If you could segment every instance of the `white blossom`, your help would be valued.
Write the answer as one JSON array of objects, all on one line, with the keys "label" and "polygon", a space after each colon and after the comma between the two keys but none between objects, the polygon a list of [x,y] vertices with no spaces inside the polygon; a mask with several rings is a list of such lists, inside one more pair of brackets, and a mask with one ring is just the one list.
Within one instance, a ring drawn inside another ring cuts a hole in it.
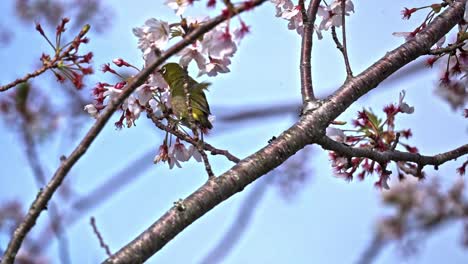
[{"label": "white blossom", "polygon": [[406,40],[404,41],[408,41],[414,38],[417,33],[413,32],[393,32],[392,35],[398,37],[402,37]]},{"label": "white blossom", "polygon": [[124,102],[122,105],[122,109],[129,112],[131,114],[129,115],[125,115],[127,126],[128,127],[132,127],[136,119],[137,120],[138,119],[140,114],[143,110],[143,109],[134,95],[130,95]]},{"label": "white blossom", "polygon": [[230,72],[228,65],[230,65],[231,61],[227,58],[223,59],[220,59],[210,58],[210,62],[204,66],[204,68],[200,70],[200,72],[198,76],[200,76],[206,73],[209,76],[215,76],[219,73],[226,73]]},{"label": "white blossom", "polygon": [[168,7],[176,11],[176,16],[179,16],[183,14],[187,7],[190,3],[188,0],[167,0],[165,3]]},{"label": "white blossom", "polygon": [[326,130],[326,135],[332,139],[338,142],[345,142],[346,138],[346,136],[343,131],[343,130],[332,127],[327,127]]},{"label": "white blossom", "polygon": [[192,154],[189,151],[185,146],[186,145],[182,144],[178,139],[170,148],[169,151],[169,155],[173,157],[177,160],[183,162],[185,162],[189,160]]},{"label": "white blossom", "polygon": [[188,150],[191,156],[192,157],[198,162],[202,162],[202,158],[200,152],[192,145],[191,145]]},{"label": "white blossom", "polygon": [[206,63],[206,58],[201,54],[202,50],[201,43],[197,41],[194,45],[190,45],[183,49],[179,54],[181,57],[179,63],[184,68],[188,67],[189,63],[193,60],[196,62],[199,69],[202,69]]},{"label": "white blossom", "polygon": [[403,113],[412,114],[414,111],[414,107],[409,106],[406,102],[403,101],[406,93],[405,89],[404,91],[403,89],[400,93],[399,101],[399,105],[398,106],[399,110]]},{"label": "white blossom", "polygon": [[217,59],[223,59],[227,57],[232,57],[237,50],[237,46],[233,40],[231,34],[223,28],[218,28],[211,31],[204,36],[202,43],[202,48],[203,52],[209,55],[209,57]]},{"label": "white blossom", "polygon": [[[319,6],[317,14],[322,17],[322,21],[319,26],[319,30],[328,30],[331,26],[339,27],[343,24],[342,17],[343,11],[341,7],[341,1],[336,0],[328,6]],[[348,12],[354,12],[354,6],[351,0],[346,0],[344,14],[349,17],[350,13]]]},{"label": "white blossom", "polygon": [[111,100],[117,97],[121,92],[122,94],[122,90],[117,88],[113,86],[106,86],[107,91],[105,91],[103,95],[104,97],[108,97],[110,101]]},{"label": "white blossom", "polygon": [[135,91],[135,96],[137,100],[138,98],[139,103],[143,106],[145,106],[153,96],[153,91],[157,88],[144,83],[143,85],[139,86]]},{"label": "white blossom", "polygon": [[88,114],[95,118],[97,118],[98,114],[98,112],[94,104],[87,104],[89,105],[85,105],[84,108],[85,111],[89,113]]},{"label": "white blossom", "polygon": [[288,29],[292,30],[296,30],[299,35],[303,35],[303,21],[302,14],[298,5],[295,8],[289,9],[284,10],[281,17],[289,21],[288,25]]},{"label": "white blossom", "polygon": [[149,102],[148,102],[156,117],[161,118],[163,117],[163,113],[160,107],[159,106],[159,102],[154,99],[150,99]]}]

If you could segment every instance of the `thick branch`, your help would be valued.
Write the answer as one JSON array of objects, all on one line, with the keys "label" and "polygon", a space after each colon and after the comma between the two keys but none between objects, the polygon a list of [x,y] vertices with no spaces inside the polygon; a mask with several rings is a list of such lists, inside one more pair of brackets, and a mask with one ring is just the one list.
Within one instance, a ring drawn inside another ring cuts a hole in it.
[{"label": "thick branch", "polygon": [[[227,17],[220,15],[194,30],[180,41],[170,48],[151,64],[140,72],[136,77],[131,80],[120,95],[114,99],[110,101],[102,113],[80,143],[71,154],[69,157],[64,159],[47,186],[40,191],[31,206],[25,218],[15,231],[2,259],[2,264],[13,263],[17,253],[26,235],[34,225],[41,212],[46,208],[47,204],[74,164],[80,159],[103,128],[112,115],[129,95],[138,87],[143,84],[151,73],[166,60],[193,42],[201,36],[226,20]],[[250,4],[244,4],[240,7],[233,10],[232,16],[259,5],[267,0],[255,0],[248,3]]]},{"label": "thick branch", "polygon": [[357,157],[368,158],[376,161],[380,164],[384,164],[390,161],[406,161],[416,163],[421,168],[427,165],[432,165],[436,167],[446,162],[468,154],[468,144],[464,145],[452,150],[432,156],[427,156],[416,153],[403,152],[395,150],[381,152],[368,148],[355,148],[335,141],[326,136],[325,136],[318,140],[317,144],[321,145],[324,149],[334,151],[339,154],[349,157]]},{"label": "thick branch", "polygon": [[[301,83],[301,89],[303,104],[316,100],[314,95],[312,81],[311,58],[313,39],[314,25],[319,4],[320,4],[321,0],[312,0],[309,5],[307,12],[307,16],[303,18],[304,29],[302,38],[301,55],[300,65]],[[304,9],[301,13],[305,14]]]},{"label": "thick branch", "polygon": [[361,74],[351,79],[317,109],[304,113],[298,122],[280,135],[268,145],[246,158],[242,160],[228,171],[216,178],[207,182],[182,202],[184,206],[173,207],[150,227],[110,258],[104,263],[139,263],[146,260],[162,248],[173,238],[196,220],[226,199],[241,191],[252,182],[278,166],[303,147],[316,141],[323,133],[328,124],[344,111],[360,97],[375,87],[390,75],[402,67],[428,51],[432,45],[444,35],[462,19],[466,0],[457,1],[430,24],[415,38],[389,53]]}]

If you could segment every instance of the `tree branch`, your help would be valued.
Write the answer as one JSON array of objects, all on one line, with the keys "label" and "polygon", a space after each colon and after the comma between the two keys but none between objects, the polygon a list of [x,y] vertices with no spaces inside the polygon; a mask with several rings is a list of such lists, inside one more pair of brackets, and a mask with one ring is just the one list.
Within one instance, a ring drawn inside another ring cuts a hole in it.
[{"label": "tree branch", "polygon": [[385,164],[390,161],[404,161],[413,162],[417,164],[419,168],[421,168],[427,165],[432,165],[437,169],[439,165],[462,156],[468,154],[468,144],[466,144],[450,151],[431,156],[420,155],[419,153],[415,153],[403,152],[395,150],[381,152],[368,148],[355,148],[335,141],[326,136],[324,136],[317,141],[317,144],[321,145],[324,149],[334,151],[342,155],[349,157],[359,157],[368,158],[377,162],[380,164]]},{"label": "tree branch", "polygon": [[[150,65],[142,70],[137,76],[130,81],[119,96],[110,101],[99,117],[76,148],[69,157],[62,160],[61,164],[45,188],[40,191],[24,219],[14,232],[3,257],[1,264],[12,264],[21,245],[27,233],[31,230],[35,223],[41,212],[46,209],[47,204],[72,167],[88,149],[91,144],[117,109],[132,92],[138,87],[145,82],[149,75],[166,60],[196,40],[201,36],[223,22],[228,18],[223,15],[220,15],[194,30],[165,52]],[[259,5],[267,0],[253,0],[245,3],[231,12],[233,16]]]},{"label": "tree branch", "polygon": [[342,19],[342,32],[343,50],[343,54],[346,70],[347,74],[347,78],[351,78],[353,75],[349,60],[347,48],[346,28],[346,22],[345,17],[346,12],[345,11],[346,1],[344,0],[341,2],[342,15],[341,13]]},{"label": "tree branch", "polygon": [[[312,50],[313,40],[314,25],[319,4],[320,4],[321,0],[311,0],[307,12],[307,16],[303,18],[304,30],[302,39],[301,52],[300,66],[301,82],[301,89],[303,104],[316,100],[313,89],[312,79],[311,60],[311,54]],[[302,14],[305,14],[305,10],[301,10]],[[302,7],[305,5],[302,1]]]},{"label": "tree branch", "polygon": [[[178,130],[175,130],[168,126],[163,124],[153,113],[148,113],[147,117],[148,116],[158,128],[171,134],[193,145],[198,148],[198,146],[199,142],[192,138],[188,135]],[[229,152],[230,151],[218,149],[209,144],[203,141],[202,150],[200,150],[199,149],[200,155],[204,148],[204,150],[210,151],[212,155],[223,155],[229,160],[235,163],[237,163],[241,160]]]},{"label": "tree branch", "polygon": [[430,50],[427,54],[430,55],[441,55],[450,53],[454,52],[458,49],[462,48],[466,43],[464,42],[460,42],[462,43],[449,44],[447,47],[443,48],[438,48]]},{"label": "tree branch", "polygon": [[104,263],[118,263],[143,262],[165,246],[174,237],[200,217],[225,200],[244,189],[248,185],[260,177],[278,166],[295,153],[307,145],[315,142],[323,133],[328,124],[344,111],[354,102],[363,95],[374,88],[394,72],[428,51],[432,45],[443,36],[462,19],[466,0],[456,1],[413,39],[390,52],[358,76],[351,78],[337,91],[325,101],[317,109],[305,112],[297,123],[280,135],[268,145],[255,153],[242,160],[228,171],[216,178],[207,182],[183,201],[183,207],[179,206],[172,208],[146,230],[108,259]]},{"label": "tree branch", "polygon": [[[39,69],[31,73],[26,74],[24,77],[19,78],[12,82],[2,86],[0,86],[0,92],[3,92],[9,90],[9,89],[14,87],[21,83],[25,82],[32,78],[34,78],[42,74],[46,71],[50,69],[58,68],[59,67],[58,62],[62,59],[74,49],[77,48],[75,45],[71,45],[66,48],[66,49],[59,53],[56,53],[53,59],[52,59],[46,63],[43,62],[44,65]],[[87,30],[81,30],[78,34],[74,39],[74,41],[78,41],[87,34]]]}]

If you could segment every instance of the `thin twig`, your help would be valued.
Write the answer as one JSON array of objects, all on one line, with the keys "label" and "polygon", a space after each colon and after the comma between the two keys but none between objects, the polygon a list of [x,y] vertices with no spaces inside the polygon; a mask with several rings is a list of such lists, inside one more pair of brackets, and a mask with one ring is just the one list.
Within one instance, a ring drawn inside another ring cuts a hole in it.
[{"label": "thin twig", "polygon": [[[37,197],[31,205],[26,216],[23,221],[14,232],[0,264],[12,264],[25,237],[35,224],[41,212],[45,209],[47,204],[70,170],[74,165],[88,149],[113,114],[129,95],[138,87],[145,82],[150,74],[170,57],[179,52],[184,48],[212,29],[223,22],[227,19],[224,15],[220,15],[198,27],[188,34],[180,41],[168,49],[156,60],[142,71],[130,81],[119,96],[111,100],[93,125],[69,157],[64,159],[52,178],[44,189],[38,193]],[[261,4],[267,0],[253,0],[233,10],[233,15],[243,12]]]},{"label": "thin twig", "polygon": [[401,135],[398,131],[396,134],[396,137],[392,145],[391,146],[390,150],[394,151],[396,148],[399,142],[399,140]]},{"label": "thin twig", "polygon": [[201,156],[204,163],[205,169],[208,175],[209,179],[211,179],[215,177],[214,173],[213,172],[210,164],[208,158],[207,154],[204,152],[203,147],[199,144],[197,144],[197,148]]},{"label": "thin twig", "polygon": [[346,1],[344,0],[341,1],[342,21],[342,31],[343,49],[343,53],[345,65],[346,66],[347,78],[351,78],[353,75],[350,64],[347,49],[346,30],[345,15],[345,11]]},{"label": "thin twig", "polygon": [[[191,144],[195,146],[199,143],[186,134],[180,131],[181,130],[176,130],[172,128],[169,126],[163,124],[153,113],[149,112],[148,116],[158,128],[165,131],[170,133],[178,138]],[[224,150],[218,149],[209,144],[205,142],[203,142],[203,149],[211,152],[211,154],[215,155],[219,154],[224,156],[229,160],[235,163],[239,163],[240,159],[230,153],[226,150]]]},{"label": "thin twig", "polygon": [[[36,77],[40,75],[49,69],[56,67],[54,64],[48,64],[35,71],[31,73],[26,74],[24,77],[16,79],[16,80],[8,84],[1,86],[0,87],[0,92],[3,92],[9,90],[9,89],[14,87],[21,83],[25,82],[32,78]],[[56,61],[58,58],[56,57],[51,61],[52,63]]]},{"label": "thin twig", "polygon": [[444,48],[440,48],[432,49],[426,54],[430,55],[436,55],[449,54],[456,51],[458,49],[462,47],[467,43],[464,42],[460,42],[462,43],[450,44]]},{"label": "thin twig", "polygon": [[93,233],[95,234],[99,241],[100,246],[104,249],[107,255],[110,256],[112,255],[111,251],[109,247],[105,242],[101,234],[98,229],[96,224],[95,219],[94,217],[91,217],[90,222],[91,227],[92,225]]},{"label": "thin twig", "polygon": [[342,45],[337,36],[336,29],[336,27],[332,25],[331,30],[332,38],[334,41],[336,45],[336,48],[342,53],[345,63],[345,65],[347,73],[347,79],[351,78],[352,77],[352,73],[351,69],[349,65],[346,48]]}]

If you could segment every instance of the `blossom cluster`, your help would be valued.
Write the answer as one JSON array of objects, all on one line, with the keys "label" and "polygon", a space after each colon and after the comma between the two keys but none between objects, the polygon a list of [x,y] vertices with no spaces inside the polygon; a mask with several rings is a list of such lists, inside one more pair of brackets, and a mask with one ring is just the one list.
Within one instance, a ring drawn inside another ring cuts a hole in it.
[{"label": "blossom cluster", "polygon": [[[317,15],[322,19],[319,25],[314,25],[314,29],[320,40],[322,37],[322,30],[328,31],[332,27],[340,27],[343,23],[343,12],[345,16],[349,16],[350,12],[354,12],[354,3],[350,0],[345,0],[345,6],[343,11],[341,4],[343,0],[335,0],[329,4],[319,5]],[[275,5],[276,11],[276,16],[284,19],[288,21],[288,29],[292,30],[296,30],[298,34],[303,35],[303,24],[302,5],[296,5],[290,0],[269,0]]]},{"label": "blossom cluster", "polygon": [[[358,117],[352,122],[356,130],[344,130],[334,127],[328,127],[325,134],[336,141],[352,146],[372,149],[378,151],[394,150],[398,145],[402,147],[407,151],[411,153],[418,153],[418,149],[415,147],[400,141],[400,138],[409,139],[412,135],[411,129],[395,130],[395,118],[399,113],[412,114],[415,110],[404,101],[405,93],[403,90],[400,94],[400,98],[398,104],[389,104],[382,109],[385,114],[384,120],[380,118],[370,110],[364,109],[358,112]],[[388,164],[379,164],[375,161],[365,158],[356,157],[352,158],[340,155],[332,151],[329,154],[335,174],[349,181],[356,175],[362,181],[367,175],[378,174],[379,178],[375,185],[380,188],[389,189],[388,181],[391,172],[386,169]],[[418,171],[416,165],[408,162],[396,162],[399,179],[403,179],[409,174],[420,178],[424,177],[423,173]]]},{"label": "blossom cluster", "polygon": [[[198,68],[198,76],[204,75],[211,76],[230,72],[229,66],[241,40],[251,29],[241,20],[238,28],[231,32],[231,20],[225,23],[221,24],[201,37],[178,53],[179,63],[183,68],[188,69],[192,63]],[[171,105],[168,85],[160,73],[156,71],[149,76],[147,81],[136,89],[134,93],[129,96],[120,107],[122,111],[120,118],[115,124],[118,129],[124,126],[132,127],[143,112],[154,114],[161,120],[166,120],[169,127],[173,124],[179,124],[171,109]],[[208,18],[199,19],[187,17],[181,17],[180,21],[173,23],[154,18],[147,19],[141,27],[134,28],[133,32],[138,40],[138,47],[141,51],[145,65],[150,65],[163,53],[171,40],[182,38],[207,22]],[[116,75],[120,81],[112,84],[100,81],[93,89],[94,102],[85,106],[85,110],[96,119],[109,102],[121,94],[128,83],[133,77],[124,76],[115,70],[115,66],[131,68],[135,70],[140,71],[137,67],[120,58],[113,60],[113,66],[109,63],[104,65],[101,70]],[[188,161],[192,156],[200,162],[200,154],[193,146],[187,149],[177,138],[174,144],[166,138],[155,161],[167,161],[170,168],[176,166],[180,167],[180,162]],[[178,0],[176,1],[166,1],[166,5],[175,10],[177,16],[182,16],[186,8],[193,2],[189,1]]]},{"label": "blossom cluster", "polygon": [[[394,208],[393,213],[383,217],[378,221],[377,230],[379,238],[385,241],[396,240],[417,241],[416,246],[421,243],[421,233],[431,231],[438,227],[449,222],[459,221],[465,223],[461,226],[463,237],[462,242],[464,246],[468,246],[468,224],[466,221],[466,208],[468,204],[466,197],[466,190],[464,180],[460,178],[448,190],[443,190],[440,185],[435,181],[421,185],[411,181],[400,182],[389,191],[383,193],[383,203]],[[410,248],[415,249],[411,245]]]},{"label": "blossom cluster", "polygon": [[[237,46],[246,34],[250,32],[250,29],[241,18],[237,28],[231,31],[231,22],[230,18],[227,22],[220,25],[206,34],[191,45],[187,47],[178,54],[180,57],[179,64],[187,69],[191,61],[194,61],[199,71],[198,76],[204,75],[215,76],[219,73],[225,73],[230,72],[229,67],[232,58],[237,50]],[[162,52],[170,40],[179,37],[183,37],[202,25],[208,20],[208,17],[202,18],[182,17],[179,23],[170,24],[167,22],[153,18],[146,21],[142,27],[134,28],[133,32],[138,39],[138,46],[142,51],[146,64],[150,63],[156,59],[158,53]],[[166,0],[166,5],[175,11],[177,16],[182,16],[189,5],[193,4],[194,0]],[[230,16],[229,10],[223,10],[224,16]],[[243,3],[243,5],[249,6],[249,0]]]},{"label": "blossom cluster", "polygon": [[180,162],[184,162],[189,161],[192,156],[197,162],[201,162],[202,158],[200,152],[192,145],[187,149],[183,143],[177,138],[175,143],[171,145],[164,141],[162,145],[159,148],[159,152],[154,159],[154,163],[163,162],[168,162],[169,168],[171,169],[175,166],[181,168]]},{"label": "blossom cluster", "polygon": [[[443,48],[446,39],[445,35],[436,43],[434,48],[431,52],[432,55],[426,61],[426,65],[432,67],[436,62],[441,61],[442,72],[439,83],[436,87],[436,94],[451,105],[453,109],[463,108],[468,100],[468,46],[468,32],[467,34],[468,25],[468,2],[465,9],[464,21],[459,23],[458,32],[456,40],[452,43],[447,44],[445,48]],[[410,19],[412,15],[416,12],[424,10],[429,10],[423,22],[411,32],[396,32],[392,35],[404,37],[406,41],[411,40],[428,25],[439,12],[449,4],[445,1],[443,2],[417,8],[404,8],[402,15],[403,19]]]},{"label": "blossom cluster", "polygon": [[89,24],[84,26],[74,40],[63,45],[63,34],[66,30],[66,25],[70,20],[67,18],[63,18],[56,29],[55,43],[52,43],[47,36],[39,23],[36,24],[36,29],[46,40],[54,50],[54,55],[42,54],[41,59],[44,68],[50,68],[54,73],[59,82],[63,82],[68,78],[78,90],[84,86],[83,81],[84,76],[92,74],[94,72],[92,66],[87,66],[91,61],[93,56],[92,52],[82,55],[78,55],[78,52],[81,45],[89,42],[89,38],[85,37],[90,28]]}]

